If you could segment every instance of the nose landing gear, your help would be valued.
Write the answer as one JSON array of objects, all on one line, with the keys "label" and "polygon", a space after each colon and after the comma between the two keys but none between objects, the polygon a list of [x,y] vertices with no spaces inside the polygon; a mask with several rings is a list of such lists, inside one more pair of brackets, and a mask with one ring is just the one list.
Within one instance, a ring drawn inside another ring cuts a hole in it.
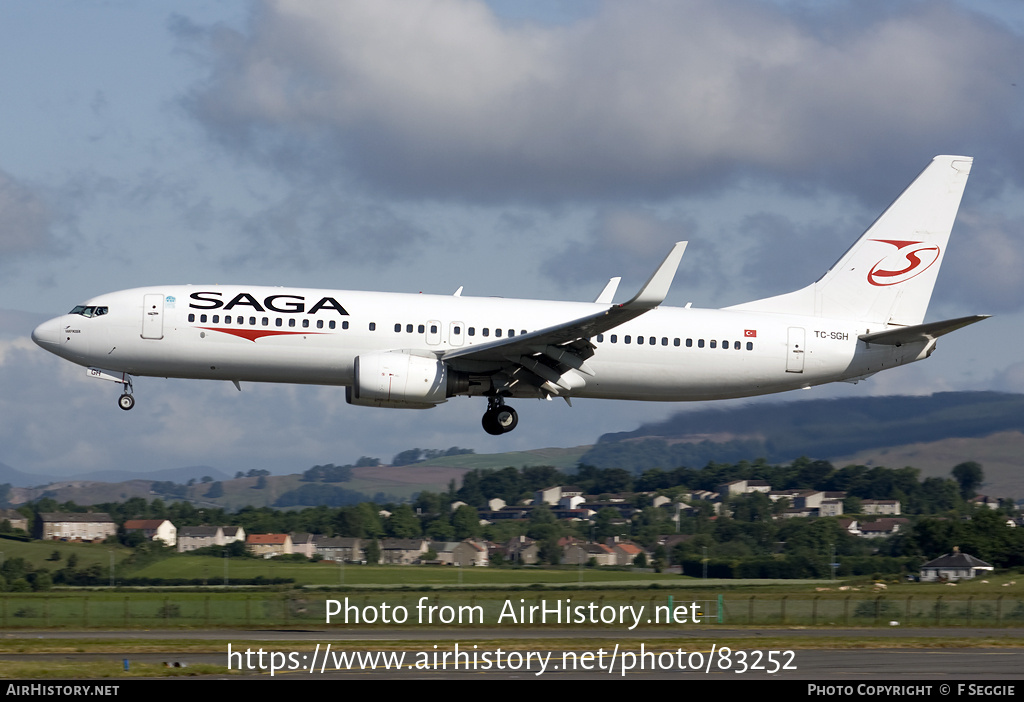
[{"label": "nose landing gear", "polygon": [[123,378],[123,394],[121,394],[118,400],[118,404],[121,409],[127,411],[133,409],[135,402],[132,392],[133,392],[131,377],[124,373]]},{"label": "nose landing gear", "polygon": [[512,431],[518,425],[518,414],[513,408],[504,404],[504,399],[499,396],[488,398],[488,408],[482,419],[482,426],[487,433],[493,435],[500,435]]}]

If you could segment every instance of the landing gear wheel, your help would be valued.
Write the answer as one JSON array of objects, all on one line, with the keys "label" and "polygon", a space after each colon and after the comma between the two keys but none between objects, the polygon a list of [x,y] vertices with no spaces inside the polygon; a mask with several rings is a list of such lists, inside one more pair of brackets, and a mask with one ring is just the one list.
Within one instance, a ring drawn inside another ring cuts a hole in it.
[{"label": "landing gear wheel", "polygon": [[518,416],[516,411],[511,407],[504,405],[502,400],[489,402],[489,408],[484,414],[482,420],[482,426],[487,433],[493,435],[500,435],[512,431],[518,425]]},{"label": "landing gear wheel", "polygon": [[495,417],[496,423],[501,429],[501,433],[507,433],[512,431],[518,425],[518,414],[514,409],[508,406],[503,406],[498,408]]},{"label": "landing gear wheel", "polygon": [[123,410],[127,411],[132,409],[134,407],[135,403],[134,397],[130,394],[125,393],[120,396],[118,400],[119,407]]}]

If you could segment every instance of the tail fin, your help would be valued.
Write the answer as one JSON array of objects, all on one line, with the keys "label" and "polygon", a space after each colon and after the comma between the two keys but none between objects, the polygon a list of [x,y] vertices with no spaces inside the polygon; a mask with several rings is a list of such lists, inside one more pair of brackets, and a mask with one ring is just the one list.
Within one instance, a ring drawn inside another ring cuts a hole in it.
[{"label": "tail fin", "polygon": [[896,325],[916,325],[923,321],[972,163],[971,157],[943,155],[935,157],[931,163],[903,192],[824,276],[812,285],[790,293],[735,306],[730,309],[812,315]]}]

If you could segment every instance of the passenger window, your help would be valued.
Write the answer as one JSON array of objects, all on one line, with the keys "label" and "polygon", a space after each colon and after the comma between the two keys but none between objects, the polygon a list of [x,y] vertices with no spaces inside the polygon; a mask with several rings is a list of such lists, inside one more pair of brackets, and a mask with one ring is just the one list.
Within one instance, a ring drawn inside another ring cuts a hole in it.
[{"label": "passenger window", "polygon": [[631,342],[631,335],[625,335],[624,338],[624,343],[626,344],[630,344]]},{"label": "passenger window", "polygon": [[191,313],[188,316],[188,321],[191,322],[195,322],[195,314]]},{"label": "passenger window", "polygon": [[323,324],[323,320],[318,320],[317,319],[316,326],[318,329],[322,329],[324,325]]},{"label": "passenger window", "polygon": [[741,348],[741,342],[737,341],[735,342],[734,343],[734,350],[740,350]]},{"label": "passenger window", "polygon": [[656,345],[656,337],[652,336],[648,340],[650,345]]},{"label": "passenger window", "polygon": [[603,334],[599,334],[598,333],[597,338],[598,343],[603,343],[604,339],[604,338]]},{"label": "passenger window", "polygon": [[728,350],[730,347],[729,341],[723,339],[722,344],[722,348]]},{"label": "passenger window", "polygon": [[265,326],[269,326],[269,318],[265,317],[263,318],[262,319],[262,326],[267,327]]},{"label": "passenger window", "polygon": [[414,329],[414,325],[410,324],[406,324],[406,333],[413,333]]},{"label": "passenger window", "polygon": [[713,349],[718,347],[717,346],[717,341],[715,340],[710,340],[709,345],[709,347]]},{"label": "passenger window", "polygon": [[425,325],[421,324],[419,325],[418,326],[418,333],[423,334],[421,333],[425,333]]},{"label": "passenger window", "polygon": [[397,334],[398,333],[401,331],[401,324],[397,323],[394,326],[394,330]]},{"label": "passenger window", "polygon": [[686,340],[686,344],[685,344],[687,348],[692,348],[693,344],[693,342],[692,338],[687,338]]},{"label": "passenger window", "polygon": [[610,340],[612,344],[617,343],[617,335],[614,334],[610,336]]},{"label": "passenger window", "polygon": [[[371,322],[370,324],[369,322],[369,331],[374,331],[376,330],[376,326],[375,322]],[[322,327],[322,323],[318,326]]]},{"label": "passenger window", "polygon": [[698,342],[698,348],[704,348],[705,344],[705,342],[703,339],[699,339]]},{"label": "passenger window", "polygon": [[461,332],[461,327],[456,325],[453,329],[454,336],[455,335],[459,335],[463,332]]},{"label": "passenger window", "polygon": [[207,321],[207,316],[206,314],[202,314],[201,316],[200,314],[200,322],[202,323],[206,323]]},{"label": "passenger window", "polygon": [[334,329],[336,328],[336,322],[333,320],[332,319],[329,323],[329,328],[333,330]]},{"label": "passenger window", "polygon": [[644,342],[644,337],[640,336],[638,336],[637,339],[637,344],[642,345]]},{"label": "passenger window", "polygon": [[467,329],[467,333],[469,337],[475,336],[475,329],[474,327],[470,327]]},{"label": "passenger window", "polygon": [[513,329],[509,329],[508,332],[507,336],[510,337],[514,337],[515,335],[515,330]]},{"label": "passenger window", "polygon": [[295,327],[296,325],[296,320],[293,318],[289,318],[289,321],[288,326],[291,327]]},{"label": "passenger window", "polygon": [[495,332],[495,336],[497,337],[501,337],[502,335],[502,331],[500,328],[496,328]]},{"label": "passenger window", "polygon": [[249,325],[254,326],[256,325],[256,318],[253,316],[252,315],[249,319]]},{"label": "passenger window", "polygon": [[219,323],[219,315],[213,315],[212,318],[212,323],[216,324]]},{"label": "passenger window", "polygon": [[304,328],[308,328],[310,320],[308,319],[303,319],[302,322],[302,327]]},{"label": "passenger window", "polygon": [[753,343],[751,342],[747,342],[746,344],[746,348],[748,351],[752,351],[753,349]]},{"label": "passenger window", "polygon": [[487,337],[489,336],[489,328],[483,328],[482,332],[482,336]]},{"label": "passenger window", "polygon": [[348,329],[349,327],[349,322],[347,321],[343,321],[342,324],[342,329]]},{"label": "passenger window", "polygon": [[282,318],[276,318],[275,321],[275,326],[277,327],[281,327],[283,326],[283,322]]}]

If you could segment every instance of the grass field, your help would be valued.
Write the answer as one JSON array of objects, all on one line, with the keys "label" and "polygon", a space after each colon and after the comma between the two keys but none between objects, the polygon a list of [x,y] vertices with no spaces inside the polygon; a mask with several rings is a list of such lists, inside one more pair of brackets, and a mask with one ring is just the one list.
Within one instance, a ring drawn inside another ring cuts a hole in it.
[{"label": "grass field", "polygon": [[227,560],[208,556],[177,555],[132,572],[132,576],[158,578],[204,578],[211,584],[224,584],[226,569],[228,584],[232,578],[294,578],[296,585],[373,585],[377,586],[468,585],[490,585],[533,584],[638,582],[645,585],[651,582],[678,581],[680,577],[668,574],[638,573],[591,568],[554,570],[534,568],[513,569],[495,568],[460,568],[440,566],[380,566],[340,565],[326,562],[314,563],[239,558]]}]

